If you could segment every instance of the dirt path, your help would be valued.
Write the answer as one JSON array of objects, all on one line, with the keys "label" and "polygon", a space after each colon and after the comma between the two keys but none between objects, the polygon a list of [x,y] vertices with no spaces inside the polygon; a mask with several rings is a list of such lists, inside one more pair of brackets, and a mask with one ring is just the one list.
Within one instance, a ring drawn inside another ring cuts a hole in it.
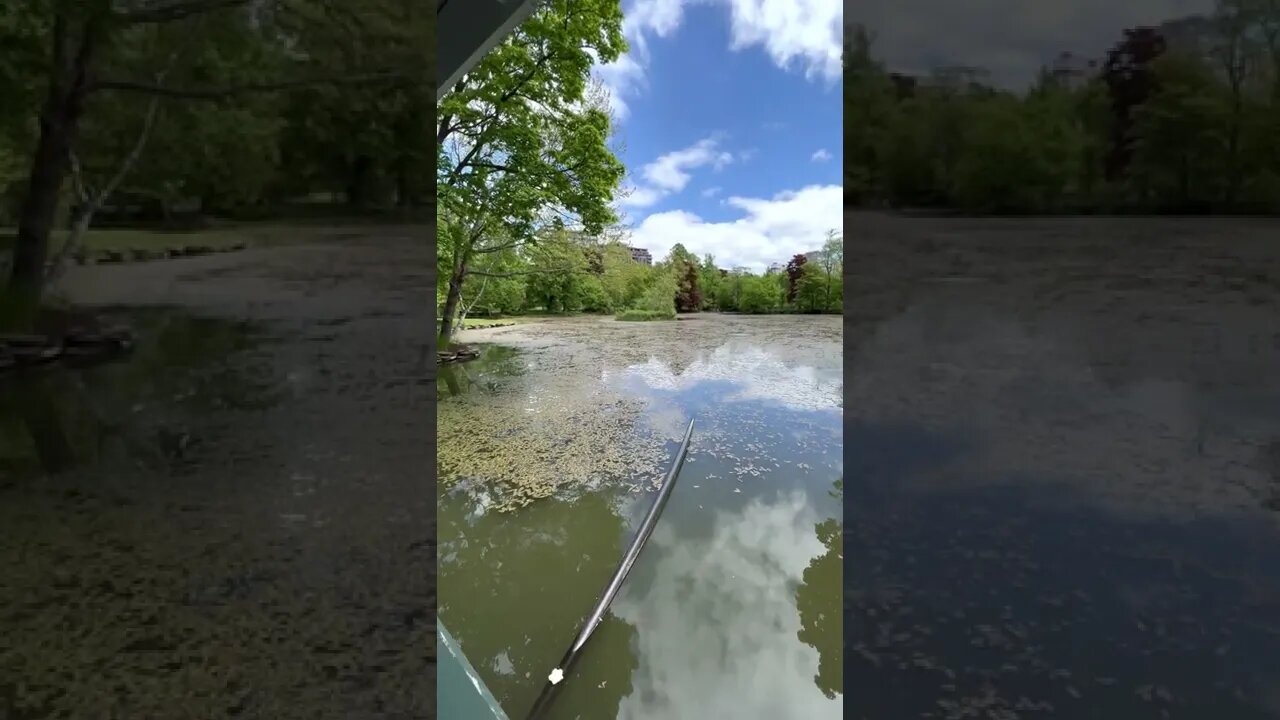
[{"label": "dirt path", "polygon": [[94,408],[91,458],[56,476],[27,472],[0,484],[0,560],[8,570],[0,584],[0,715],[80,718],[434,718],[435,490],[430,481],[434,365],[429,356],[430,281],[422,228],[336,231],[309,244],[127,266],[74,268],[66,280],[75,302],[108,307],[134,321],[142,334],[137,354],[118,367],[54,374],[42,381],[79,425]]}]

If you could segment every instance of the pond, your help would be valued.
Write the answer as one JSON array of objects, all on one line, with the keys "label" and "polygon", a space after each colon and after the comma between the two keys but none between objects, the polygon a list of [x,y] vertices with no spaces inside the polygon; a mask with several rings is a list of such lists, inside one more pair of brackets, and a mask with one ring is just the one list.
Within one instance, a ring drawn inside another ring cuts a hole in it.
[{"label": "pond", "polygon": [[311,246],[133,265],[75,268],[77,291],[93,293],[91,312],[134,328],[138,346],[116,362],[80,368],[54,367],[0,377],[0,687],[0,717],[215,718],[434,717],[433,656],[434,493],[427,484],[426,407],[434,387],[423,328],[422,273],[402,244],[372,247]]},{"label": "pond", "polygon": [[[849,655],[844,682],[855,718],[1005,718],[1052,717],[1265,719],[1280,717],[1280,380],[1280,281],[1274,248],[1252,258],[1239,257],[1265,237],[1230,222],[1133,220],[896,222],[883,235],[903,259],[897,268],[868,245],[863,307],[876,308],[852,334],[848,391],[845,600]],[[937,278],[965,274],[968,282],[899,281],[912,271]]]},{"label": "pond", "polygon": [[480,360],[441,370],[438,405],[441,476],[439,507],[439,615],[511,718],[523,718],[612,575],[691,417],[697,422],[689,457],[663,515],[636,566],[557,697],[547,718],[841,718],[841,552],[842,410],[841,328],[838,317],[738,317],[706,314],[663,323],[624,323],[592,318],[556,320],[468,334],[464,339],[485,346]]}]

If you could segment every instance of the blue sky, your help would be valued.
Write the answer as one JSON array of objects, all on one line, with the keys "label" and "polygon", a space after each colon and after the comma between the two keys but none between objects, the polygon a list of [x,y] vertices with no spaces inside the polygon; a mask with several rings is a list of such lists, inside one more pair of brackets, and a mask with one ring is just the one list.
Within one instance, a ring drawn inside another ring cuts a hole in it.
[{"label": "blue sky", "polygon": [[721,267],[745,266],[760,271],[773,262],[784,263],[794,254],[819,248],[827,230],[841,228],[841,122],[840,93],[841,1],[831,0],[624,0],[625,32],[632,49],[623,57],[594,71],[609,93],[617,127],[615,145],[629,172],[619,209],[631,231],[630,243],[661,257],[678,241],[697,254],[712,253]]}]

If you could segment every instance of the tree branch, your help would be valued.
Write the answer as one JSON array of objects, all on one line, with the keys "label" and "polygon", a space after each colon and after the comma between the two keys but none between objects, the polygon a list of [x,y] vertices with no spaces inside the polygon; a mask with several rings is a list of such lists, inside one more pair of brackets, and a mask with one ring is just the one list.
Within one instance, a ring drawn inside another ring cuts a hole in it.
[{"label": "tree branch", "polygon": [[131,11],[118,11],[114,14],[116,19],[130,24],[167,23],[219,10],[247,6],[253,0],[183,0],[145,6]]},{"label": "tree branch", "polygon": [[482,277],[507,278],[521,276],[550,273],[577,273],[581,270],[566,266],[567,267],[533,269],[520,271],[498,272],[492,272],[476,270],[469,270],[467,274]]},{"label": "tree branch", "polygon": [[154,84],[129,81],[101,80],[88,87],[90,92],[102,90],[146,94],[163,98],[216,101],[240,95],[267,93],[320,85],[338,85],[359,84],[378,81],[407,80],[407,76],[397,72],[382,72],[364,75],[302,79],[269,83],[254,83],[218,88],[172,88]]},{"label": "tree branch", "polygon": [[488,254],[503,251],[501,250],[511,249],[517,247],[524,242],[520,240],[516,240],[511,242],[484,248],[473,248],[473,254]]}]

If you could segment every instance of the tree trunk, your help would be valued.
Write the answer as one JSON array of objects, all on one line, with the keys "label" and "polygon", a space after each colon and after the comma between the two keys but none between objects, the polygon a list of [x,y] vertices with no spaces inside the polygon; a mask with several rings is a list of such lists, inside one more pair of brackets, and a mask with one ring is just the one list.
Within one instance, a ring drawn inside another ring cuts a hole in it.
[{"label": "tree trunk", "polygon": [[89,88],[89,68],[95,49],[98,29],[96,20],[86,20],[77,37],[65,15],[55,18],[53,33],[53,62],[47,98],[40,117],[40,129],[25,195],[20,207],[10,280],[12,289],[27,303],[37,304],[43,290],[50,235],[54,226],[63,185],[69,169],[70,153],[74,144]]},{"label": "tree trunk", "polygon": [[1238,82],[1233,82],[1233,91],[1232,111],[1228,136],[1228,150],[1227,185],[1225,189],[1225,204],[1229,209],[1235,206],[1242,180],[1240,147],[1243,113],[1243,101],[1241,95],[1241,89]]},{"label": "tree trunk", "polygon": [[367,207],[369,200],[369,183],[373,160],[366,155],[359,155],[354,160],[351,169],[346,193],[348,204],[355,209],[363,209]]},{"label": "tree trunk", "polygon": [[446,301],[441,320],[439,340],[439,347],[443,349],[449,346],[456,331],[454,319],[458,312],[463,284],[465,277],[465,265],[457,263],[451,273]]}]

